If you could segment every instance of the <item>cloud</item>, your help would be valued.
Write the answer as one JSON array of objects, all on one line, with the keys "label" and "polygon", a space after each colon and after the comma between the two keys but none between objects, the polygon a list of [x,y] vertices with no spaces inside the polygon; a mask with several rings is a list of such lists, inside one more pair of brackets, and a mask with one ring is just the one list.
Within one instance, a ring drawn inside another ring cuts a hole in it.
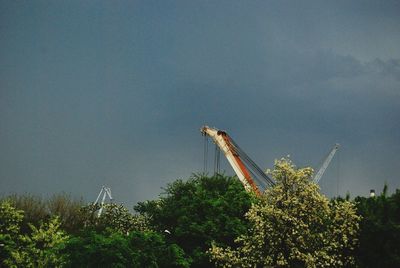
[{"label": "cloud", "polygon": [[[0,45],[3,63],[0,68],[1,90],[0,95],[0,188],[4,191],[29,191],[47,193],[65,190],[94,199],[103,183],[110,185],[116,198],[131,203],[155,197],[166,184],[177,178],[186,178],[193,172],[202,170],[203,141],[198,130],[203,123],[227,130],[250,156],[263,167],[271,167],[274,159],[290,154],[298,165],[316,165],[336,141],[342,144],[340,151],[342,181],[341,194],[348,190],[367,194],[372,185],[380,185],[388,178],[389,185],[400,187],[394,163],[400,149],[399,51],[398,44],[399,18],[395,3],[323,2],[294,3],[272,1],[247,3],[238,2],[196,3],[180,1],[172,3],[142,2],[111,4],[74,3],[46,5],[27,3],[2,3],[3,41]],[[327,183],[336,175],[328,173],[323,190],[330,194],[336,194],[336,185]]]}]

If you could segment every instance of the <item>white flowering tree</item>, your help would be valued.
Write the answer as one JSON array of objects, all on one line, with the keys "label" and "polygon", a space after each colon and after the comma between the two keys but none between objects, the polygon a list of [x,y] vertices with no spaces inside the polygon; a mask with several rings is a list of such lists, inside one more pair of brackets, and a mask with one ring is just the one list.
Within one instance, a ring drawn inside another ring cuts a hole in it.
[{"label": "white flowering tree", "polygon": [[209,251],[212,260],[217,266],[228,267],[346,267],[354,265],[353,251],[357,244],[357,239],[360,218],[356,213],[354,204],[348,201],[338,202],[334,201],[330,202],[325,196],[320,193],[318,186],[310,180],[313,170],[309,168],[296,168],[289,159],[276,160],[274,171],[270,172],[276,182],[275,186],[267,190],[257,203],[253,205],[246,215],[252,226],[248,234],[237,238],[238,247],[234,249],[229,247],[224,248],[214,244]]}]

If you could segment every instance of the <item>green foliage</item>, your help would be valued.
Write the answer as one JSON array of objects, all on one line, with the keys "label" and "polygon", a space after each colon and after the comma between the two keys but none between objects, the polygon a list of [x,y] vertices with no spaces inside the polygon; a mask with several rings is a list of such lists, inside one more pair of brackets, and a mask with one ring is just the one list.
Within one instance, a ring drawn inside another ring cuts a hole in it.
[{"label": "green foliage", "polygon": [[[135,208],[140,214],[132,214],[123,205],[113,204],[105,205],[102,216],[97,218],[98,206],[83,206],[82,199],[72,199],[69,195],[59,194],[45,200],[38,196],[26,194],[20,196],[14,195],[0,199],[0,267],[211,267],[210,257],[217,266],[243,266],[319,267],[325,266],[336,267],[353,266],[355,257],[360,267],[400,267],[400,189],[389,197],[386,185],[381,195],[372,198],[356,197],[358,217],[349,196],[329,201],[319,193],[319,188],[309,180],[312,172],[310,168],[298,169],[286,159],[277,162],[272,175],[277,182],[277,186],[267,191],[261,199],[247,193],[237,179],[218,175],[214,177],[194,176],[186,182],[179,180],[169,185],[159,199],[140,203]],[[360,219],[359,248],[355,250],[358,240],[357,232]]]},{"label": "green foliage", "polygon": [[47,222],[40,224],[40,227],[38,228],[31,224],[30,226],[31,230],[30,234],[23,234],[20,229],[23,218],[23,212],[15,208],[9,200],[2,200],[0,203],[0,233],[2,265],[10,267],[60,267],[63,263],[63,259],[59,254],[59,246],[68,239],[64,232],[60,230],[60,223],[58,218],[54,218]]},{"label": "green foliage", "polygon": [[12,252],[16,251],[20,229],[20,225],[23,219],[23,211],[17,209],[13,206],[9,200],[2,200],[0,203],[0,267],[6,264],[6,261],[12,258]]},{"label": "green foliage", "polygon": [[83,216],[83,227],[94,230],[98,232],[103,232],[107,230],[107,229],[111,229],[122,234],[127,234],[133,231],[146,231],[151,229],[148,226],[147,217],[140,215],[134,215],[130,213],[128,209],[121,204],[116,204],[104,204],[102,213],[100,217],[98,215],[99,205],[89,205],[82,208],[81,212]]},{"label": "green foliage", "polygon": [[75,233],[82,227],[84,216],[80,213],[80,209],[84,206],[84,202],[82,198],[74,198],[70,195],[65,193],[60,194],[55,194],[49,198],[46,202],[48,212],[51,217],[58,217],[60,220],[62,229],[69,233]]},{"label": "green foliage", "polygon": [[33,224],[38,227],[42,221],[49,220],[50,216],[46,208],[45,201],[39,196],[28,194],[18,195],[14,194],[2,199],[5,200],[9,200],[15,208],[24,211],[24,215],[23,220],[20,225],[22,233],[30,233],[31,229],[28,224]]},{"label": "green foliage", "polygon": [[61,223],[61,228],[70,233],[77,233],[83,223],[83,216],[80,210],[84,203],[82,199],[75,199],[65,193],[55,194],[48,199],[44,199],[40,196],[29,194],[15,195],[17,194],[10,195],[2,200],[8,200],[18,209],[24,211],[24,218],[21,225],[21,232],[26,234],[31,232],[30,224],[38,227],[43,222],[48,220],[54,217],[58,217]]},{"label": "green foliage", "polygon": [[128,243],[124,236],[118,233],[99,234],[94,231],[91,231],[79,237],[72,237],[66,244],[63,252],[67,257],[67,262],[66,267],[128,267],[129,263],[132,258],[132,253],[129,248]]},{"label": "green foliage", "polygon": [[5,267],[10,266],[6,264],[12,259],[12,252],[16,251],[17,245],[15,241],[15,238],[10,235],[0,234],[0,267]]},{"label": "green foliage", "polygon": [[234,238],[246,232],[248,227],[245,221],[244,216],[245,212],[249,209],[254,198],[247,193],[240,182],[235,178],[218,175],[213,177],[198,176],[194,176],[187,181],[178,180],[171,184],[165,189],[165,193],[157,200],[140,203],[134,209],[149,218],[150,222],[154,229],[160,232],[169,232],[168,238],[175,243],[181,246],[185,251],[193,260],[192,267],[201,267],[210,266],[209,258],[206,252],[213,240],[223,245],[234,245]]},{"label": "green foliage", "polygon": [[24,216],[24,212],[21,210],[16,209],[9,200],[4,200],[0,202],[0,233],[3,235],[7,234],[11,235],[15,235],[19,233],[20,229],[20,225],[22,221]]},{"label": "green foliage", "polygon": [[342,267],[354,265],[354,259],[352,253],[355,248],[357,241],[358,222],[361,218],[356,215],[354,205],[347,201],[329,203],[328,199],[319,193],[319,187],[310,180],[313,170],[309,168],[298,169],[286,158],[275,162],[275,168],[271,175],[276,179],[276,185],[267,190],[259,202],[255,203],[246,215],[251,223],[250,233],[238,237],[236,241],[240,246],[236,250],[229,247],[222,247],[214,244],[210,250],[211,255],[217,266],[237,267]]},{"label": "green foliage", "polygon": [[160,267],[189,267],[189,263],[184,256],[183,250],[174,244],[168,244],[162,236],[153,232],[133,232],[128,236],[111,231],[107,233],[100,234],[93,231],[90,231],[79,237],[74,237],[68,241],[64,250],[68,260],[66,267]]},{"label": "green foliage", "polygon": [[12,252],[12,260],[9,260],[8,265],[20,267],[61,267],[64,263],[64,258],[59,253],[61,245],[69,238],[60,228],[61,223],[60,223],[58,218],[52,218],[49,222],[41,224],[38,229],[34,225],[30,225],[32,231],[31,235],[26,235],[20,236],[19,240],[20,240],[18,249]]},{"label": "green foliage", "polygon": [[133,232],[129,237],[129,241],[130,245],[136,253],[134,264],[138,264],[138,267],[189,267],[190,262],[185,257],[184,251],[178,245],[174,244],[167,243],[163,236],[154,232]]},{"label": "green foliage", "polygon": [[400,267],[400,251],[399,247],[400,243],[400,190],[398,190],[390,197],[387,196],[387,187],[386,184],[381,195],[372,198],[358,197],[356,199],[358,212],[363,218],[360,225],[361,229],[360,236],[360,246],[357,252],[358,260],[360,267]]}]

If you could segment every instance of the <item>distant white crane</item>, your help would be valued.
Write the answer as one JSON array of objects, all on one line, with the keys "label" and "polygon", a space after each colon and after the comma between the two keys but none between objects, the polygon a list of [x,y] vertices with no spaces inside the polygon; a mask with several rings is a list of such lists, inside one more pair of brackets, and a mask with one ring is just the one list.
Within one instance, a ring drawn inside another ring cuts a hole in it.
[{"label": "distant white crane", "polygon": [[325,160],[321,166],[319,170],[315,175],[313,179],[313,182],[318,183],[321,179],[325,171],[329,165],[336,152],[339,148],[340,145],[336,143],[329,153]]},{"label": "distant white crane", "polygon": [[100,208],[98,212],[97,216],[100,217],[103,209],[106,197],[108,196],[110,202],[112,203],[113,197],[112,199],[111,189],[108,187],[102,186],[101,190],[98,195],[94,203],[92,204],[94,205],[98,204],[100,197],[102,196],[101,202],[100,204]]}]

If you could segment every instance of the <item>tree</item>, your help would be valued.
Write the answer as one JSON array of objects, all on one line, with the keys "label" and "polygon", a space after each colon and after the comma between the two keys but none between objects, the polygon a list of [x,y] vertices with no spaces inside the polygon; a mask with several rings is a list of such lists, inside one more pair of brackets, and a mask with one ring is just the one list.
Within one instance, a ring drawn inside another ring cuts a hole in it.
[{"label": "tree", "polygon": [[356,215],[354,204],[347,201],[329,203],[328,199],[320,194],[318,186],[310,180],[313,170],[309,168],[297,168],[286,158],[275,162],[275,169],[270,173],[276,182],[275,186],[267,190],[258,203],[254,204],[246,215],[251,224],[250,233],[238,237],[236,241],[240,246],[234,250],[230,247],[222,247],[214,243],[210,250],[211,257],[217,266],[236,267],[344,267],[354,265],[354,258],[352,254],[357,243],[358,224],[360,217]]},{"label": "tree", "polygon": [[83,216],[80,210],[84,204],[82,197],[81,199],[74,198],[70,195],[65,193],[58,193],[60,194],[55,194],[48,199],[44,199],[40,196],[31,194],[23,194],[19,195],[15,194],[3,198],[3,200],[9,200],[13,206],[20,210],[24,211],[24,217],[21,226],[21,233],[27,234],[31,232],[30,224],[39,227],[41,223],[47,221],[52,218],[58,217],[61,223],[61,228],[70,233],[77,233],[83,223]]},{"label": "tree", "polygon": [[6,265],[7,261],[12,258],[12,253],[17,249],[18,245],[18,239],[20,231],[20,225],[23,219],[23,211],[17,209],[13,206],[9,200],[2,200],[0,203],[0,263],[0,267]]},{"label": "tree", "polygon": [[107,232],[97,233],[92,230],[86,232],[80,236],[74,237],[67,242],[63,252],[67,257],[67,262],[66,267],[135,267],[189,267],[189,262],[184,256],[183,250],[177,245],[167,243],[162,235],[152,232],[132,232],[127,236],[109,229]]},{"label": "tree", "polygon": [[100,205],[88,205],[82,208],[81,212],[83,220],[83,227],[87,229],[92,229],[99,233],[107,231],[107,229],[111,229],[116,232],[123,234],[128,234],[133,231],[149,231],[150,229],[147,218],[143,215],[134,214],[130,213],[128,209],[124,205],[112,203],[113,204],[103,204],[103,212],[99,218],[97,211],[100,209]]},{"label": "tree", "polygon": [[59,254],[59,246],[63,244],[68,238],[60,228],[60,223],[58,218],[54,218],[47,222],[42,223],[38,228],[31,224],[29,224],[31,232],[27,234],[21,233],[21,226],[23,219],[23,211],[16,209],[9,200],[4,200],[0,202],[0,230],[1,254],[2,265],[9,267],[60,267],[63,263],[63,259]]},{"label": "tree", "polygon": [[38,229],[34,225],[30,225],[32,231],[30,235],[21,235],[19,239],[20,240],[18,249],[12,252],[12,259],[7,263],[11,266],[22,267],[62,267],[65,261],[62,255],[61,257],[60,251],[61,247],[65,241],[67,241],[68,237],[60,228],[61,223],[57,217],[55,217],[48,222],[42,223]]},{"label": "tree", "polygon": [[84,206],[84,202],[82,198],[74,198],[69,194],[62,192],[64,193],[55,194],[50,197],[46,202],[46,207],[51,218],[52,217],[58,217],[61,223],[61,228],[69,233],[77,233],[82,226],[84,218],[80,210]]},{"label": "tree", "polygon": [[398,246],[400,243],[400,190],[398,190],[391,196],[387,197],[387,186],[385,185],[382,194],[378,196],[369,198],[361,197],[356,198],[358,212],[363,218],[360,225],[361,229],[360,234],[360,246],[357,253],[358,264],[362,267],[400,267],[400,250]]},{"label": "tree", "polygon": [[22,221],[24,216],[24,212],[21,210],[15,208],[9,200],[2,200],[0,203],[0,234],[4,235],[9,234],[7,235],[12,235],[14,236],[18,234],[20,230],[20,225]]},{"label": "tree", "polygon": [[200,175],[194,175],[187,181],[178,180],[168,185],[163,195],[157,200],[150,201],[139,203],[134,209],[147,217],[154,229],[160,232],[167,232],[169,240],[181,246],[184,250],[193,260],[192,267],[206,267],[211,265],[207,251],[213,240],[217,241],[223,245],[234,245],[234,238],[247,231],[248,226],[243,216],[250,207],[254,197],[245,191],[244,188],[237,178],[218,175],[212,177],[208,177]]},{"label": "tree", "polygon": [[4,202],[6,200],[11,203],[13,207],[24,212],[23,220],[20,225],[20,232],[27,235],[31,230],[29,224],[32,224],[36,226],[40,226],[40,222],[48,220],[50,216],[46,207],[46,203],[42,197],[36,195],[30,194],[24,194],[20,195],[14,194],[3,198]]},{"label": "tree", "polygon": [[67,260],[66,267],[133,267],[129,265],[133,254],[129,248],[128,241],[122,234],[114,232],[110,232],[106,234],[97,233],[91,229],[77,236],[72,237],[67,242],[62,252]]},{"label": "tree", "polygon": [[186,258],[183,249],[177,245],[172,243],[167,242],[164,236],[154,232],[150,231],[145,232],[134,232],[130,234],[129,239],[130,246],[134,249],[135,255],[135,259],[134,263],[137,264],[137,267],[189,267],[190,263],[190,259]]}]

